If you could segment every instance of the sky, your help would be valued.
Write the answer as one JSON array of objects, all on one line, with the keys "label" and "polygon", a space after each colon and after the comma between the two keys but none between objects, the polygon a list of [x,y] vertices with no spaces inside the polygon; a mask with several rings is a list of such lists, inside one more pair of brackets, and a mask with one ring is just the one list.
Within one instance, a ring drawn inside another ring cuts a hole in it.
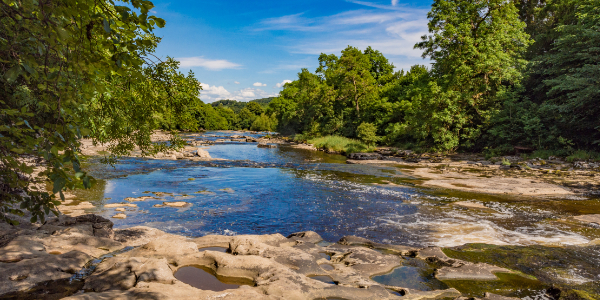
[{"label": "sky", "polygon": [[278,95],[285,83],[296,79],[302,67],[314,72],[318,65],[318,56],[322,53],[339,55],[348,45],[364,50],[368,45],[380,51],[396,66],[396,70],[407,69],[416,64],[429,65],[429,60],[421,58],[421,50],[412,48],[427,31],[427,14],[433,1],[405,0],[293,0],[281,1],[271,0],[249,1],[218,0],[214,1],[197,0],[193,1],[183,0],[170,1],[154,0],[155,7],[151,10],[152,14],[165,20],[167,26],[154,32],[162,39],[156,54],[162,58],[169,56],[181,61],[180,70],[185,73],[193,71],[203,88],[200,98],[207,103],[223,99],[245,101]]}]

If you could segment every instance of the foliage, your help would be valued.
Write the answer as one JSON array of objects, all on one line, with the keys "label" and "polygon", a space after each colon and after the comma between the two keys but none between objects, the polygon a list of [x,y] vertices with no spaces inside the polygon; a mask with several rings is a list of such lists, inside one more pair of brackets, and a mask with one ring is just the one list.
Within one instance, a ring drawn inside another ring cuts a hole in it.
[{"label": "foliage", "polygon": [[308,140],[308,143],[312,144],[318,149],[323,149],[330,152],[335,152],[343,154],[347,153],[368,152],[372,152],[374,149],[365,144],[360,142],[360,141],[339,136],[325,136]]},{"label": "foliage", "polygon": [[[149,0],[122,1],[128,6],[119,6],[108,0],[21,1],[5,0],[0,2],[0,91],[0,218],[12,222],[9,214],[24,215],[24,209],[32,213],[31,221],[42,220],[49,212],[57,213],[55,193],[64,199],[63,190],[79,187],[90,187],[94,180],[82,169],[78,152],[80,139],[85,136],[90,137],[96,142],[109,143],[114,156],[125,154],[136,146],[144,153],[153,153],[180,145],[180,139],[174,138],[169,145],[149,143],[150,133],[160,125],[152,118],[159,114],[169,123],[195,127],[187,108],[195,103],[197,92],[197,82],[176,72],[177,65],[174,61],[158,62],[150,59],[159,39],[152,34],[152,28],[164,26],[165,21],[147,14],[153,6]],[[52,194],[45,192],[42,187],[48,181],[52,182]],[[43,167],[38,175],[34,174],[34,165]]]},{"label": "foliage", "polygon": [[472,147],[481,133],[481,127],[486,124],[497,105],[496,94],[503,83],[513,83],[521,80],[521,71],[526,61],[520,57],[530,43],[528,35],[524,31],[525,24],[518,19],[518,11],[512,2],[500,0],[477,0],[473,1],[451,0],[435,0],[428,16],[430,34],[414,47],[424,50],[423,57],[430,57],[434,62],[432,72],[433,81],[426,85],[421,85],[419,94],[413,96],[413,109],[408,115],[414,116],[408,121],[420,140],[431,139],[430,147],[441,150],[453,150],[459,146]]},{"label": "foliage", "polygon": [[357,131],[357,135],[360,140],[364,143],[370,146],[374,146],[379,139],[380,139],[377,135],[377,128],[374,124],[365,122],[358,126]]},{"label": "foliage", "polygon": [[257,131],[273,131],[276,129],[277,125],[277,119],[273,116],[269,116],[263,113],[255,119],[250,128],[250,130]]}]

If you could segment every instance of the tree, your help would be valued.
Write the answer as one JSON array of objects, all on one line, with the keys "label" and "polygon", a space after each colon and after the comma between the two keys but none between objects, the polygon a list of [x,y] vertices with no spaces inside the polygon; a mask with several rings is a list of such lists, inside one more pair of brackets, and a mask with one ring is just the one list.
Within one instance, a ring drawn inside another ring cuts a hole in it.
[{"label": "tree", "polygon": [[377,135],[377,128],[374,124],[370,123],[362,122],[357,128],[357,135],[361,141],[370,146],[374,146],[379,139]]},{"label": "tree", "polygon": [[350,101],[355,109],[356,115],[359,120],[361,116],[360,112],[361,102],[369,96],[375,91],[375,85],[376,81],[371,73],[372,66],[368,56],[363,54],[361,51],[354,47],[348,46],[343,52],[339,59],[333,55],[328,55],[322,54],[319,58],[319,66],[317,73],[326,79],[327,83],[335,88],[337,92],[336,99],[344,101]]},{"label": "tree", "polygon": [[[138,146],[146,155],[181,145],[181,140],[175,137],[170,145],[149,143],[149,135],[159,125],[151,118],[156,113],[168,113],[176,119],[195,96],[193,85],[198,84],[173,73],[176,68],[172,61],[162,62],[150,58],[160,39],[152,34],[153,28],[165,26],[164,20],[147,15],[154,4],[146,0],[123,1],[128,6],[118,6],[107,0],[24,1],[6,0],[0,2],[0,135],[0,218],[12,222],[10,214],[23,215],[26,209],[32,213],[31,221],[42,220],[50,211],[57,215],[55,193],[64,199],[63,190],[79,187],[90,187],[93,180],[82,168],[78,153],[79,141],[84,136],[93,138],[95,142],[108,142],[116,155],[121,155]],[[129,108],[129,116],[117,113],[111,107],[117,104]],[[40,189],[48,180],[53,185],[52,194]],[[44,171],[33,177],[35,164],[43,165]],[[153,96],[143,100],[137,93]],[[104,114],[90,118],[96,111]],[[180,90],[179,83],[187,85]]]},{"label": "tree", "polygon": [[543,89],[546,93],[540,108],[540,114],[546,117],[547,126],[556,130],[557,134],[575,142],[579,148],[600,148],[600,86],[600,0],[584,0],[579,1],[576,12],[577,20],[576,24],[567,24],[558,26],[557,31],[560,35],[554,42],[551,50],[535,59],[532,68],[536,74],[543,78]]},{"label": "tree", "polygon": [[[482,126],[487,124],[491,114],[499,105],[495,95],[501,85],[518,82],[521,78],[521,71],[526,62],[521,56],[531,41],[524,31],[525,25],[518,17],[518,12],[513,2],[501,0],[477,0],[473,1],[455,0],[436,0],[432,6],[432,10],[428,13],[430,34],[422,37],[423,41],[414,46],[424,50],[423,57],[429,57],[434,61],[432,72],[437,83],[429,85],[428,95],[420,98],[433,97],[436,101],[420,101],[424,106],[415,107],[411,126],[419,127],[420,140],[426,136],[433,139],[433,147],[442,150],[455,149],[460,144],[467,147],[472,146],[481,133]],[[430,119],[422,117],[420,110],[432,111],[429,115],[440,120],[433,124],[429,123]]]},{"label": "tree", "polygon": [[260,115],[264,112],[263,109],[258,103],[254,102],[248,102],[246,105],[246,109],[247,109],[252,113],[255,115],[259,116]]}]

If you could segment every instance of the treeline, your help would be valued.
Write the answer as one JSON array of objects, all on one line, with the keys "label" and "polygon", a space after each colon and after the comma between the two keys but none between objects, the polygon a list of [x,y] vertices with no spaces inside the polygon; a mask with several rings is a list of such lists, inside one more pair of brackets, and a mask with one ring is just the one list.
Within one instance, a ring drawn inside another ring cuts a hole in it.
[{"label": "treeline", "polygon": [[330,135],[376,140],[383,144],[426,150],[441,151],[470,150],[498,154],[512,151],[515,146],[552,150],[566,154],[577,149],[599,150],[600,139],[600,0],[505,1],[501,0],[482,1],[435,0],[429,13],[429,32],[415,48],[423,50],[423,56],[432,60],[431,68],[417,65],[394,73],[394,66],[379,52],[370,47],[363,51],[350,46],[341,52],[341,56],[322,54],[319,58],[319,66],[314,73],[304,69],[298,74],[298,79],[286,85],[278,98],[273,100],[266,111],[276,116],[279,131],[285,134],[301,134],[306,138]]},{"label": "treeline", "polygon": [[277,119],[272,115],[265,114],[265,105],[261,106],[260,103],[268,104],[271,98],[259,99],[248,102],[240,102],[233,100],[222,100],[207,104],[198,99],[196,105],[192,110],[191,114],[194,119],[194,123],[163,123],[163,128],[170,130],[235,130],[274,131],[277,127]]}]

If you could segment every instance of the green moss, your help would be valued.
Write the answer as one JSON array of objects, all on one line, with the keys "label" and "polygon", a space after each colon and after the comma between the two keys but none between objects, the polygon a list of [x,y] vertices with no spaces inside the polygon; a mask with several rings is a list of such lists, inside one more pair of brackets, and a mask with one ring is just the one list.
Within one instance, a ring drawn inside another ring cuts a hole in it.
[{"label": "green moss", "polygon": [[483,297],[486,292],[488,292],[500,295],[514,297],[523,297],[532,296],[542,291],[546,290],[549,286],[537,280],[522,276],[518,274],[502,273],[495,273],[499,280],[487,281],[457,280],[448,280],[442,281],[447,285],[460,291],[464,296],[473,297]]}]

